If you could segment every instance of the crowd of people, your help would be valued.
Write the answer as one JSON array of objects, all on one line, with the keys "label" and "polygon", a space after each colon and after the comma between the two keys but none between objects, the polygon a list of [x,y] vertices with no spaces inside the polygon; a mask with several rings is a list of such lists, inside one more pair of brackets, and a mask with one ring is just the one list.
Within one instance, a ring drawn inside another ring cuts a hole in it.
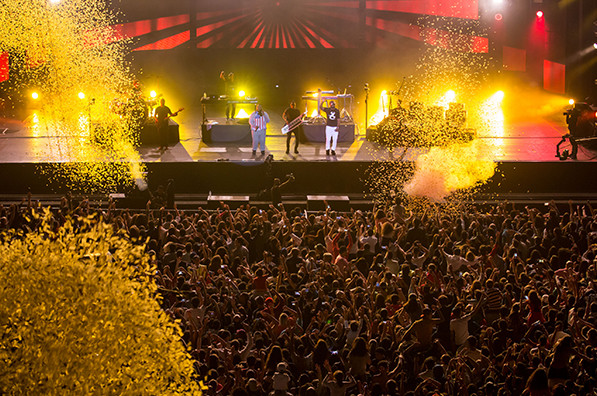
[{"label": "crowd of people", "polygon": [[[113,202],[104,211],[84,201],[77,204],[65,197],[57,221],[70,215],[81,218],[94,212],[123,231],[124,237],[146,244],[147,253],[156,265],[156,278],[164,311],[181,324],[184,342],[194,359],[198,378],[206,385],[205,394],[242,396],[291,395],[591,395],[597,391],[597,291],[596,287],[597,217],[590,204],[525,208],[505,203],[490,207],[471,207],[459,213],[413,213],[404,209],[399,199],[374,211],[310,212],[297,208],[244,206],[232,211],[225,203],[216,211],[151,209],[150,201],[145,211],[119,210]],[[0,208],[0,230],[30,227],[24,208],[15,205]]]}]

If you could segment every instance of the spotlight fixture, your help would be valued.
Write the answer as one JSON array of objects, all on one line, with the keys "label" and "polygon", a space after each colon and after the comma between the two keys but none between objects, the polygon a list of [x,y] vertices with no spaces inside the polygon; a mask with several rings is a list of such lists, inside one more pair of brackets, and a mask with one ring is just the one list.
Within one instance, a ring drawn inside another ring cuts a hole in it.
[{"label": "spotlight fixture", "polygon": [[594,43],[593,46],[596,50],[597,48],[597,43]]},{"label": "spotlight fixture", "polygon": [[501,21],[503,18],[502,14],[500,13],[496,13],[494,17],[496,21]]},{"label": "spotlight fixture", "polygon": [[39,94],[37,92],[33,92],[31,95],[32,99],[36,100],[39,99]]},{"label": "spotlight fixture", "polygon": [[570,104],[568,105],[574,105],[575,102],[574,99],[570,98],[572,99],[569,99],[568,103]]},{"label": "spotlight fixture", "polygon": [[85,98],[85,94],[83,92],[79,92],[78,95],[79,99],[81,99],[81,100]]},{"label": "spotlight fixture", "polygon": [[157,96],[157,92],[153,90],[150,92],[150,97],[153,98],[155,98]]},{"label": "spotlight fixture", "polygon": [[536,16],[539,18],[542,18],[544,15],[543,11],[539,10],[536,12]]},{"label": "spotlight fixture", "polygon": [[246,94],[244,90],[240,90],[239,93],[239,97],[245,97],[245,93]]}]

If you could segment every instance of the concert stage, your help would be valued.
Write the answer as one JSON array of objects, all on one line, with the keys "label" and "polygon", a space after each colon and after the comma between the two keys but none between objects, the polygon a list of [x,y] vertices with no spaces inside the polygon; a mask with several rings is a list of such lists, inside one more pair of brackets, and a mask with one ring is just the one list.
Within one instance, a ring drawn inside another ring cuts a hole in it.
[{"label": "concert stage", "polygon": [[[398,148],[392,153],[365,139],[365,135],[357,129],[354,142],[340,142],[336,151],[337,156],[326,156],[324,143],[300,143],[299,154],[286,154],[286,136],[279,132],[283,122],[276,117],[268,131],[266,141],[267,151],[265,156],[252,156],[250,145],[234,143],[207,143],[201,135],[200,124],[196,118],[179,116],[180,141],[164,152],[158,150],[156,146],[143,146],[138,149],[142,159],[147,165],[149,187],[153,189],[171,178],[175,179],[177,196],[194,195],[206,198],[207,194],[248,195],[253,199],[259,191],[270,186],[274,177],[284,178],[292,172],[297,180],[285,190],[283,194],[306,202],[307,195],[326,194],[341,194],[353,197],[362,197],[366,189],[365,181],[369,170],[375,163],[399,158],[403,161],[413,162],[428,150],[420,148]],[[566,130],[564,123],[559,120],[535,120],[535,122],[518,122],[505,125],[503,132],[498,136],[479,135],[474,155],[480,158],[492,158],[498,165],[498,171],[482,190],[483,196],[518,197],[544,199],[551,197],[571,196],[580,199],[595,199],[597,195],[597,150],[581,146],[577,160],[560,161],[555,155],[555,147]],[[50,133],[36,133],[19,121],[0,119],[0,195],[25,194],[30,186],[32,193],[63,194],[69,190],[55,178],[48,179],[50,164],[68,161],[59,139]],[[274,161],[265,161],[270,153]],[[291,153],[295,147],[293,137]]]}]

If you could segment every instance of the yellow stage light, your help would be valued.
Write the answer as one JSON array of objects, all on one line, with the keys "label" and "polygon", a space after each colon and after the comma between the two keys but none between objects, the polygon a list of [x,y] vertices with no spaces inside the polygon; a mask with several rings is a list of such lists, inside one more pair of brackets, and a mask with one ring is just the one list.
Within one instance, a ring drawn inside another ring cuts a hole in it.
[{"label": "yellow stage light", "polygon": [[574,105],[575,102],[574,99],[569,99],[568,103],[570,104],[568,105]]},{"label": "yellow stage light", "polygon": [[79,99],[81,99],[81,100],[85,98],[85,94],[83,92],[79,92],[78,95]]},{"label": "yellow stage light", "polygon": [[311,115],[311,119],[312,118],[318,117],[319,114],[317,109],[314,109]]},{"label": "yellow stage light", "polygon": [[382,90],[381,95],[382,96],[383,96],[387,95],[387,91],[386,90]]},{"label": "yellow stage light", "polygon": [[243,109],[240,109],[236,115],[235,118],[240,119],[244,119],[249,118],[249,114]]},{"label": "yellow stage light", "polygon": [[447,110],[449,108],[449,104],[455,101],[456,95],[455,91],[451,90],[449,90],[435,102],[435,105],[440,106]]},{"label": "yellow stage light", "polygon": [[449,103],[454,101],[456,97],[456,95],[455,91],[451,90],[448,90],[445,95],[447,102]]},{"label": "yellow stage light", "polygon": [[504,92],[500,90],[501,91],[497,91],[492,97],[494,99],[499,102],[501,102],[504,98]]},{"label": "yellow stage light", "polygon": [[39,99],[39,94],[37,92],[33,92],[31,95],[32,99],[36,100]]},{"label": "yellow stage light", "polygon": [[150,92],[150,97],[153,98],[155,98],[157,96],[157,92],[153,90]]},{"label": "yellow stage light", "polygon": [[240,90],[238,94],[239,94],[239,97],[244,98],[246,96],[246,92],[244,90]]}]

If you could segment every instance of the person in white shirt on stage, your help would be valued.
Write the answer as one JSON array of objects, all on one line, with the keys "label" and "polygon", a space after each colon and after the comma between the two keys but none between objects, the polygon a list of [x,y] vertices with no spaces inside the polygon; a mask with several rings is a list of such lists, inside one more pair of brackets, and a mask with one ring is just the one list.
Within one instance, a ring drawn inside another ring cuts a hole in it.
[{"label": "person in white shirt on stage", "polygon": [[[322,104],[320,109],[326,113],[326,156],[330,156],[330,148],[331,150],[331,155],[336,156],[336,149],[339,132],[340,111],[335,105],[334,101],[329,101],[329,107],[323,107],[323,103]],[[327,103],[327,99],[326,101],[324,103]]]}]

